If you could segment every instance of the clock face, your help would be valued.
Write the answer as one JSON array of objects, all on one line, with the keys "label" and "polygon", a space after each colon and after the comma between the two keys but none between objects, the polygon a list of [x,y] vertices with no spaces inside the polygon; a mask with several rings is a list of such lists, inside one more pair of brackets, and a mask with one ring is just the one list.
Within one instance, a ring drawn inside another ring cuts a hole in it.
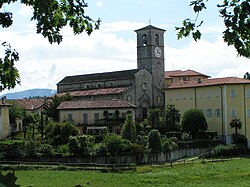
[{"label": "clock face", "polygon": [[156,47],[154,53],[155,51],[155,55],[157,58],[161,57],[162,52],[160,48],[158,47]]}]

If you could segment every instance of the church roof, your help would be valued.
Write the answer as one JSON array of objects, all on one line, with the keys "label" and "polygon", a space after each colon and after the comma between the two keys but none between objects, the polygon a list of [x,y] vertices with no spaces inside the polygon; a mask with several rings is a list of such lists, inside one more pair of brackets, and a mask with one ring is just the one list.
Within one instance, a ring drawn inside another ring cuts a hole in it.
[{"label": "church roof", "polygon": [[134,74],[141,70],[139,69],[131,69],[133,70],[128,70],[109,72],[100,73],[88,74],[72,76],[67,76],[61,80],[58,84],[68,84],[92,81],[94,82],[97,81],[113,80],[124,79],[129,79],[134,78]]},{"label": "church roof", "polygon": [[236,77],[225,77],[223,78],[218,78],[208,79],[204,79],[197,81],[199,80],[185,81],[180,81],[174,82],[167,87],[167,89],[172,89],[185,88],[202,87],[208,86],[221,85],[239,84],[250,84],[250,80],[245,79]]},{"label": "church roof", "polygon": [[155,29],[159,30],[166,31],[166,30],[159,28],[156,27],[151,25],[149,25],[140,29],[135,30],[135,32],[142,30]]},{"label": "church roof", "polygon": [[56,108],[60,110],[75,109],[91,109],[108,108],[137,108],[136,106],[128,102],[122,100],[118,100],[115,99],[111,100],[98,100],[80,101],[65,101],[60,104],[60,105]]},{"label": "church roof", "polygon": [[[77,91],[67,92],[68,93],[72,96],[74,97],[89,96],[102,95],[119,94],[127,90],[129,88],[127,87],[119,87],[117,88],[100,88],[96,89],[84,90]],[[60,93],[56,95],[61,96],[67,93]]]}]

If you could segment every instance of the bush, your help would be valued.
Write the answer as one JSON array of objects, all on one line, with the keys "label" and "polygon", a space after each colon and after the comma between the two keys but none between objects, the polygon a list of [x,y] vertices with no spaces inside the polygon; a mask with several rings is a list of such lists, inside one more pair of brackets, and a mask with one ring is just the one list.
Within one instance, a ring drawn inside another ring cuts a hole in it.
[{"label": "bush", "polygon": [[225,145],[220,145],[214,148],[214,150],[210,152],[203,155],[204,158],[209,158],[225,156],[236,156],[243,155],[247,153],[247,151],[246,147],[245,147],[241,145],[237,145],[234,144],[230,145],[227,146]]},{"label": "bush", "polygon": [[62,154],[60,155],[64,157],[70,155],[69,145],[67,144],[63,144],[65,145],[61,145],[57,147],[57,151],[56,152],[60,154]]},{"label": "bush", "polygon": [[239,144],[247,148],[248,146],[247,138],[243,135],[237,134],[233,134],[232,137],[232,143],[235,144]]},{"label": "bush", "polygon": [[69,123],[51,123],[47,126],[46,131],[46,136],[50,141],[51,139],[52,144],[57,146],[60,145],[67,144],[70,136],[75,136],[79,134],[78,129],[73,125]]},{"label": "bush", "polygon": [[48,144],[41,144],[39,148],[38,146],[37,152],[42,154],[40,155],[42,156],[49,157],[53,157],[55,154],[55,152],[52,146]]},{"label": "bush", "polygon": [[182,130],[191,134],[192,136],[192,138],[198,138],[198,132],[201,131],[205,131],[207,128],[207,124],[206,119],[202,111],[197,109],[189,109],[191,110],[187,110],[183,115],[182,120]]},{"label": "bush", "polygon": [[218,140],[209,140],[199,139],[195,139],[197,140],[189,141],[178,141],[178,147],[181,148],[191,148],[206,147],[213,147],[219,145],[221,142]]},{"label": "bush", "polygon": [[162,147],[162,151],[165,153],[175,150],[179,147],[178,146],[176,142],[177,139],[173,139],[173,136],[171,140],[171,138],[166,138],[163,140]]},{"label": "bush", "polygon": [[150,131],[148,135],[148,150],[153,153],[157,153],[161,151],[161,137],[159,131],[155,129],[154,129]]}]

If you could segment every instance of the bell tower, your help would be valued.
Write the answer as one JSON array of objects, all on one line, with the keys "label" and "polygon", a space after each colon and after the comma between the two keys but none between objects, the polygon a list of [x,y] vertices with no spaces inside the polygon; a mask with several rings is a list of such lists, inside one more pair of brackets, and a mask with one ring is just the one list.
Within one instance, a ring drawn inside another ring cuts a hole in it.
[{"label": "bell tower", "polygon": [[146,26],[146,27],[139,29],[135,31],[137,34],[137,68],[140,69],[146,69],[153,75],[152,88],[153,86],[152,92],[153,90],[153,102],[152,102],[154,107],[164,107],[165,100],[164,97],[164,90],[163,92],[165,76],[164,53],[164,34],[165,30],[163,29],[158,28],[151,25]]}]

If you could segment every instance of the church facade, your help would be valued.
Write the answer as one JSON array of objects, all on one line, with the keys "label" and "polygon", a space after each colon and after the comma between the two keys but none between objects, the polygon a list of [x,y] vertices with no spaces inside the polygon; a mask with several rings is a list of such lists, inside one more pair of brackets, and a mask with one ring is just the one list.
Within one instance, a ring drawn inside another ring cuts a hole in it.
[{"label": "church facade", "polygon": [[135,117],[138,119],[142,119],[146,117],[150,108],[155,107],[163,108],[165,106],[164,85],[165,76],[164,63],[164,34],[165,30],[150,25],[143,28],[136,30],[137,36],[137,69],[100,73],[79,75],[73,76],[68,76],[62,79],[57,85],[57,94],[63,94],[68,93],[79,100],[108,100],[119,99],[130,103],[136,106]]}]

